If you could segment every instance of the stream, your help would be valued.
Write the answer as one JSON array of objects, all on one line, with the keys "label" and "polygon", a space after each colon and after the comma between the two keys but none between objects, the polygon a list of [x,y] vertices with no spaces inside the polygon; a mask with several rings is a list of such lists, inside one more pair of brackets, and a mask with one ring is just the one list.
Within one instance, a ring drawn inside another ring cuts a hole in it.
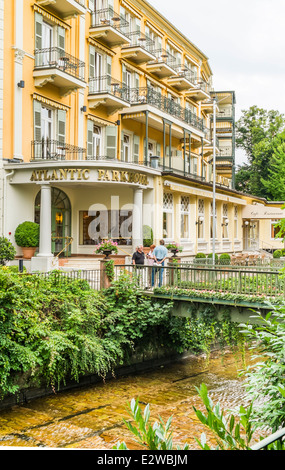
[{"label": "stream", "polygon": [[140,449],[124,424],[123,419],[131,419],[125,407],[132,398],[139,398],[142,408],[149,402],[151,419],[163,418],[164,423],[172,415],[173,444],[181,447],[187,442],[191,449],[200,449],[194,438],[199,438],[204,430],[209,435],[194,413],[193,406],[202,410],[203,406],[196,389],[203,383],[208,387],[209,393],[214,403],[219,402],[223,410],[232,409],[241,405],[247,406],[249,401],[238,373],[242,366],[231,352],[221,355],[213,352],[209,361],[203,356],[189,356],[174,363],[154,368],[132,375],[115,378],[87,387],[54,394],[11,409],[0,412],[0,448],[9,447],[91,449],[110,450],[118,442],[124,441],[130,450]]}]

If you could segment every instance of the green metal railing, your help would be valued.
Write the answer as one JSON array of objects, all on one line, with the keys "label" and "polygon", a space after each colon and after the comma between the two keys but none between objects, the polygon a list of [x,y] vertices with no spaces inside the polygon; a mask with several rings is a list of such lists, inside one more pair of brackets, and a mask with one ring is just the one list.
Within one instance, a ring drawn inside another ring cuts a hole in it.
[{"label": "green metal railing", "polygon": [[282,450],[282,445],[284,440],[285,432],[285,428],[283,428],[269,436],[263,439],[258,443],[251,447],[252,450],[270,450],[270,447],[272,444],[277,442],[277,443],[276,447],[278,448],[273,450]]}]

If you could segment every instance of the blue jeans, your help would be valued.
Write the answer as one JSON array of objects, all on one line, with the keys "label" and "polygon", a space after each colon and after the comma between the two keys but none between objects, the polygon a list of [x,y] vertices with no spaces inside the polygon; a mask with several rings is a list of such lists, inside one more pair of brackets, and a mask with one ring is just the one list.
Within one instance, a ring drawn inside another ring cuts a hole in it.
[{"label": "blue jeans", "polygon": [[[159,271],[159,287],[161,287],[163,279],[163,273],[164,269],[162,268],[158,268],[154,267],[153,269],[152,267],[152,288],[154,285],[156,272]],[[164,266],[164,262],[163,263],[162,261],[161,266]],[[162,260],[158,260],[156,261],[160,261]]]}]

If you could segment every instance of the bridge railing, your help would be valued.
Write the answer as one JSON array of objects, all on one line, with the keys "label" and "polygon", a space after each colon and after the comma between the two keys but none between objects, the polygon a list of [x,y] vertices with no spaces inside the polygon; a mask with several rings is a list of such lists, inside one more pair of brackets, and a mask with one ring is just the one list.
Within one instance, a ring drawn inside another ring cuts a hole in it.
[{"label": "bridge railing", "polygon": [[158,266],[145,266],[139,267],[132,265],[125,265],[123,266],[115,266],[115,279],[118,279],[122,272],[127,272],[133,278],[135,278],[139,287],[145,289],[152,289],[156,287],[171,287],[174,289],[196,290],[208,292],[223,292],[235,294],[256,295],[267,297],[272,297],[283,296],[285,293],[285,279],[281,276],[279,271],[251,269],[237,269],[229,267],[189,267],[185,267],[180,265],[160,267]]}]

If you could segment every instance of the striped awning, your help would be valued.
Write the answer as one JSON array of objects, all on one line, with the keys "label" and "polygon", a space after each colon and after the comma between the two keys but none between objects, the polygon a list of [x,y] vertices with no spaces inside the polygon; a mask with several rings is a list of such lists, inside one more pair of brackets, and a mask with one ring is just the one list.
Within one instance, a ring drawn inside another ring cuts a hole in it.
[{"label": "striped awning", "polygon": [[49,106],[54,108],[59,109],[66,111],[69,111],[70,107],[57,102],[47,98],[43,96],[36,93],[35,92],[32,96],[33,99],[45,104]]},{"label": "striped awning", "polygon": [[61,20],[61,19],[50,13],[38,5],[36,4],[33,5],[34,10],[41,14],[41,15],[49,20],[54,23],[64,28],[65,29],[71,29],[71,26],[69,25],[65,22]]},{"label": "striped awning", "polygon": [[104,126],[114,126],[115,124],[114,122],[103,120],[105,119],[101,119],[91,114],[88,114],[87,118],[92,121],[99,125]]}]

